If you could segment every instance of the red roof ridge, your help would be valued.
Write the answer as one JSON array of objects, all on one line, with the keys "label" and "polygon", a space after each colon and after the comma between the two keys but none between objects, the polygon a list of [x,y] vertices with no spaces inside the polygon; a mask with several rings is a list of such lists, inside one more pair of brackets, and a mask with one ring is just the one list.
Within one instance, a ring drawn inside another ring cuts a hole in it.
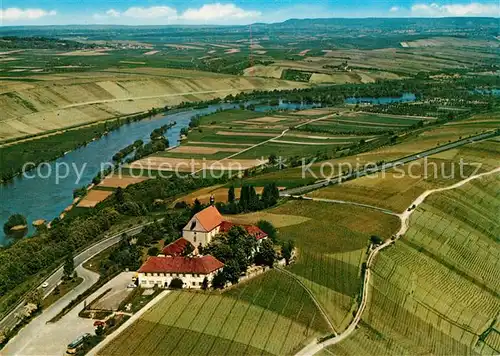
[{"label": "red roof ridge", "polygon": [[207,231],[211,231],[222,223],[223,219],[217,208],[214,206],[209,206],[201,211],[194,215],[200,223]]},{"label": "red roof ridge", "polygon": [[138,271],[140,273],[177,273],[200,274],[207,274],[215,271],[223,267],[224,264],[211,255],[205,255],[200,257],[190,257],[176,256],[166,257],[150,256],[143,264]]},{"label": "red roof ridge", "polygon": [[233,226],[239,226],[245,229],[249,234],[253,236],[258,240],[265,238],[269,235],[262,230],[258,227],[258,226],[250,224],[240,224],[225,220],[221,222],[220,228],[220,232],[226,232],[230,230]]},{"label": "red roof ridge", "polygon": [[166,255],[174,256],[181,255],[184,250],[188,244],[192,243],[182,237],[178,239],[163,247],[162,252],[165,256]]}]

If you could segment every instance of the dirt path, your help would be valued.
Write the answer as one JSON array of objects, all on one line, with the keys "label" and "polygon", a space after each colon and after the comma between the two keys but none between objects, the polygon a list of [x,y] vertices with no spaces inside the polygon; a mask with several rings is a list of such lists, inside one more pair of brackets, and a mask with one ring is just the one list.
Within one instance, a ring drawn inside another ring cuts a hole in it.
[{"label": "dirt path", "polygon": [[371,276],[371,267],[375,258],[380,251],[394,243],[406,233],[409,227],[409,220],[411,215],[422,202],[431,194],[453,189],[455,189],[475,179],[488,175],[496,173],[500,173],[500,166],[494,170],[479,174],[474,175],[455,184],[447,187],[430,190],[428,190],[421,194],[409,207],[414,207],[410,210],[407,209],[404,213],[399,215],[401,220],[401,227],[396,235],[395,240],[388,240],[377,247],[371,250],[366,263],[366,270],[362,290],[362,300],[357,312],[353,320],[346,330],[340,334],[330,339],[319,343],[316,340],[305,347],[296,354],[301,356],[312,355],[331,345],[337,344],[347,338],[356,328],[360,321],[367,302],[369,290],[369,284]]},{"label": "dirt path", "polygon": [[301,199],[308,200],[323,202],[340,204],[344,204],[358,206],[371,209],[377,210],[383,213],[400,217],[401,219],[402,214],[397,213],[390,210],[375,206],[366,204],[348,201],[331,199],[319,198],[308,197],[304,195],[305,196],[301,196]]}]

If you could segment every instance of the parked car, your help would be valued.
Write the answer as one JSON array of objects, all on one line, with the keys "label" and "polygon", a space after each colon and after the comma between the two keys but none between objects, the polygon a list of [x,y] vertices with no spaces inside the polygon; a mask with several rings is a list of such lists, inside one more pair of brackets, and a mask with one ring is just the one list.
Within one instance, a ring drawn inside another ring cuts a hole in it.
[{"label": "parked car", "polygon": [[127,285],[127,288],[136,288],[137,287],[135,283],[131,283]]}]

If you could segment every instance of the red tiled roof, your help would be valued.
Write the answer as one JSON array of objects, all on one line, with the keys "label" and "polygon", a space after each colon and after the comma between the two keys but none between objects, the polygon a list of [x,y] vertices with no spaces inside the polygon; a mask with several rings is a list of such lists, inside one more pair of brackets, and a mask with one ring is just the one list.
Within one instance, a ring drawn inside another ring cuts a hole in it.
[{"label": "red tiled roof", "polygon": [[235,224],[229,221],[223,221],[220,226],[220,228],[219,232],[224,233],[222,232],[227,232],[234,226],[240,226],[246,230],[249,234],[253,236],[258,240],[262,239],[267,237],[268,235],[258,227],[254,225]]},{"label": "red tiled roof", "polygon": [[162,249],[162,253],[165,255],[172,256],[177,256],[181,255],[185,248],[190,242],[184,238],[180,238],[169,244]]},{"label": "red tiled roof", "polygon": [[222,268],[224,264],[211,255],[206,255],[201,257],[195,257],[191,258],[178,256],[170,257],[149,257],[146,262],[142,265],[138,271],[140,273],[174,273],[207,274]]},{"label": "red tiled roof", "polygon": [[223,220],[222,216],[219,212],[216,207],[210,206],[199,212],[195,216],[203,227],[208,231],[212,231],[215,228],[220,225]]}]

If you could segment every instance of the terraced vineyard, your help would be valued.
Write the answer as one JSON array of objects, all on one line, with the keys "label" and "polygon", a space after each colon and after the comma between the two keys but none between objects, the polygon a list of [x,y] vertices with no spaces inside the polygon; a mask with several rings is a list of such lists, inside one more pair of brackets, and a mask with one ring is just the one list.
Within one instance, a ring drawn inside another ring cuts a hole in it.
[{"label": "terraced vineyard", "polygon": [[333,353],[354,355],[373,354],[375,349],[385,354],[464,354],[477,353],[490,355],[499,353],[498,336],[498,320],[500,316],[500,288],[498,272],[500,268],[500,247],[499,242],[500,224],[496,213],[500,208],[500,175],[494,174],[472,181],[459,188],[431,195],[412,215],[409,229],[404,238],[378,255],[373,270],[371,298],[362,320],[361,326],[350,338],[339,344],[328,347]]},{"label": "terraced vineyard", "polygon": [[327,313],[337,331],[344,329],[349,323],[351,316],[350,312],[354,305],[361,285],[361,266],[365,259],[370,236],[377,235],[388,238],[399,228],[399,220],[395,217],[364,208],[309,201],[291,201],[269,211],[274,214],[291,214],[305,217],[310,219],[296,225],[286,226],[279,229],[281,238],[294,240],[298,248],[298,260],[289,269],[315,296]]},{"label": "terraced vineyard", "polygon": [[302,345],[314,337],[328,332],[328,327],[324,319],[307,293],[294,279],[278,271],[271,271],[221,294],[207,293],[172,292],[104,348],[100,354],[105,355],[140,354],[176,354],[181,355],[194,354],[198,355],[249,354],[278,355],[291,354]]},{"label": "terraced vineyard", "polygon": [[477,167],[479,172],[484,172],[493,169],[500,159],[500,144],[493,140],[488,140],[472,144],[431,156],[425,159],[421,159],[410,164],[368,177],[364,177],[338,185],[323,188],[308,194],[313,197],[322,198],[344,200],[373,205],[393,210],[397,212],[403,212],[424,190],[442,187],[453,184],[475,173]]}]

